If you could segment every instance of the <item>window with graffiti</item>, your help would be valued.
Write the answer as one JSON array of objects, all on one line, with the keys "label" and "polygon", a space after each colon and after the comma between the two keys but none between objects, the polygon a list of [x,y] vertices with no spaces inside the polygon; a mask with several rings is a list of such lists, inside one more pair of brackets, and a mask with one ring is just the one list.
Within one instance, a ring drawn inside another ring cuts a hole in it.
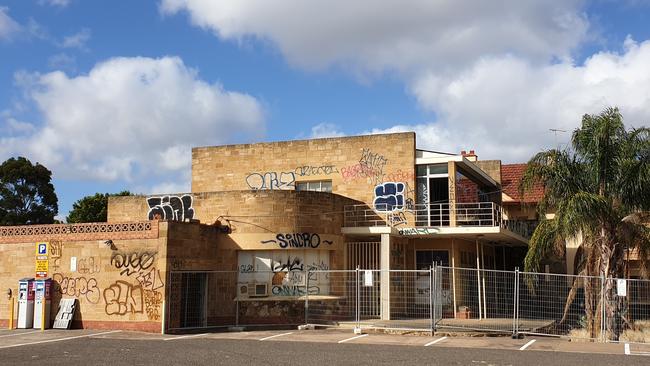
[{"label": "window with graffiti", "polygon": [[257,287],[266,285],[266,292],[253,293],[253,296],[261,297],[286,296],[325,295],[329,294],[329,274],[317,271],[329,270],[330,252],[325,250],[275,250],[273,251],[239,251],[238,256],[238,286],[242,297],[250,296],[249,288]]}]

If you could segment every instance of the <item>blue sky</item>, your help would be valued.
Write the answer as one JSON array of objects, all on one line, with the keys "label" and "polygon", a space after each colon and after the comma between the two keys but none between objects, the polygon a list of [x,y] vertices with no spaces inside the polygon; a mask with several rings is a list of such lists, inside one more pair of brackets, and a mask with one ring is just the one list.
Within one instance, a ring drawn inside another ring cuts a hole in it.
[{"label": "blue sky", "polygon": [[510,162],[523,161],[540,149],[566,142],[567,136],[554,137],[549,128],[575,129],[583,113],[597,113],[607,105],[619,105],[631,126],[647,125],[650,114],[650,41],[650,1],[557,1],[554,7],[547,1],[498,1],[487,8],[468,0],[451,1],[373,2],[306,1],[302,2],[167,0],[156,1],[0,0],[0,159],[21,155],[47,165],[52,171],[63,217],[74,201],[88,194],[126,189],[147,194],[189,190],[190,146],[413,130],[417,132],[419,147],[454,152],[473,147],[481,158],[495,158]]}]

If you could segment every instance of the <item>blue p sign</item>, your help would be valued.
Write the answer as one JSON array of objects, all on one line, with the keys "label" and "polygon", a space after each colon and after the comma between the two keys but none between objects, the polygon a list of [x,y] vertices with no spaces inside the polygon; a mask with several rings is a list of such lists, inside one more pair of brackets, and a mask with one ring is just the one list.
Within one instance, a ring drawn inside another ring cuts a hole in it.
[{"label": "blue p sign", "polygon": [[45,243],[39,243],[38,246],[38,254],[41,255],[47,255],[47,244]]}]

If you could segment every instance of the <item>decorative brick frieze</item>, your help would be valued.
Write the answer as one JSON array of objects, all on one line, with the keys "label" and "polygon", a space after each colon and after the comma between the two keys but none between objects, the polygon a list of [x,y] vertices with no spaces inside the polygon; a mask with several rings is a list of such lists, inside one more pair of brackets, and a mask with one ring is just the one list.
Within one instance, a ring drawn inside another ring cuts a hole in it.
[{"label": "decorative brick frieze", "polygon": [[151,239],[159,238],[159,225],[158,221],[139,221],[137,222],[100,223],[63,224],[43,225],[35,225],[13,226],[0,227],[0,243],[21,243],[52,240],[71,241],[96,240]]}]

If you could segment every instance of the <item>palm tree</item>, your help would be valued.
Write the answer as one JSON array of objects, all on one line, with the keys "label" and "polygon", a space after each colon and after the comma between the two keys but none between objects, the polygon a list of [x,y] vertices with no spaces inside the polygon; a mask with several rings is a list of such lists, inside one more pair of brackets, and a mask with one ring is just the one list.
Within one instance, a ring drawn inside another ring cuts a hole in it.
[{"label": "palm tree", "polygon": [[[582,125],[572,133],[571,146],[564,149],[553,149],[536,154],[528,163],[520,189],[524,191],[531,188],[535,182],[543,182],[546,193],[537,208],[542,220],[532,236],[525,262],[526,271],[538,271],[541,260],[553,253],[563,253],[567,240],[581,238],[577,272],[581,275],[599,276],[607,278],[623,278],[626,274],[626,253],[632,250],[639,255],[642,276],[648,277],[648,257],[650,250],[650,230],[646,225],[649,217],[645,211],[650,210],[650,129],[642,128],[626,130],[622,116],[617,108],[608,108],[598,115],[583,115]],[[621,332],[622,319],[613,292],[613,280],[608,280],[605,284],[604,304],[599,301],[595,310],[590,301],[586,301],[586,318],[593,337],[602,309],[605,305],[606,328],[616,341]],[[565,308],[565,316],[580,284],[575,281]],[[596,291],[590,281],[584,282],[585,298]],[[547,218],[547,213],[555,213]]]}]

